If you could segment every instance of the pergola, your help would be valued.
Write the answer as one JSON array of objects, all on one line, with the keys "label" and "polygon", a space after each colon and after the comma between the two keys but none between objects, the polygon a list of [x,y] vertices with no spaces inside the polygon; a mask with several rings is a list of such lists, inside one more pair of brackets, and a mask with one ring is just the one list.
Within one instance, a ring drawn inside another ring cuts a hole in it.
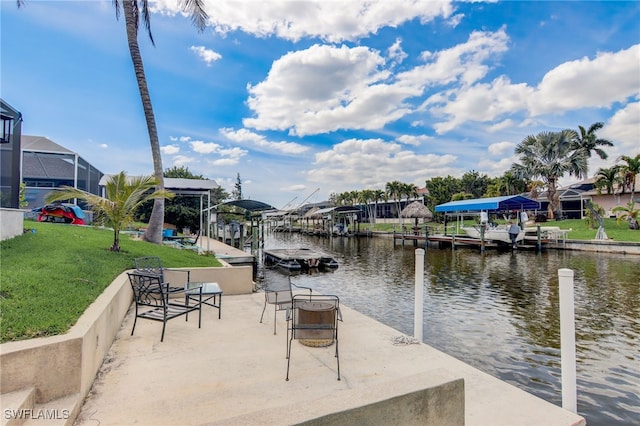
[{"label": "pergola", "polygon": [[[202,232],[203,226],[203,217],[206,212],[207,218],[206,236],[210,238],[210,219],[211,197],[211,191],[220,187],[214,180],[198,179],[174,178],[164,178],[164,188],[176,194],[176,195],[198,197],[200,198],[200,232]],[[106,197],[105,191],[106,181],[113,175],[104,175],[99,182],[101,196]],[[206,208],[204,205],[204,199],[206,195]]]}]

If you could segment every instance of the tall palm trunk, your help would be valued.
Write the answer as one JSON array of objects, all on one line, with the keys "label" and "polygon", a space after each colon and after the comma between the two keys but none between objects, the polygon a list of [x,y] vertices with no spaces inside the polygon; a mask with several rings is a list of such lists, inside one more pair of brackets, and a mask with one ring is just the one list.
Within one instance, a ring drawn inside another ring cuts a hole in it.
[{"label": "tall palm trunk", "polygon": [[[157,189],[161,190],[164,189],[163,169],[156,124],[142,60],[137,39],[137,28],[138,20],[135,13],[134,0],[128,0],[123,2],[123,6],[126,26],[127,37],[129,49],[135,72],[148,130],[151,148],[154,167],[154,174],[158,183]],[[162,230],[164,222],[164,198],[155,198],[153,207],[148,226],[143,238],[148,241],[160,244],[162,241]]]},{"label": "tall palm trunk", "polygon": [[559,211],[559,197],[557,193],[557,184],[555,179],[549,179],[548,183],[548,187],[547,198],[549,200],[548,217],[551,219],[555,218],[556,213]]}]

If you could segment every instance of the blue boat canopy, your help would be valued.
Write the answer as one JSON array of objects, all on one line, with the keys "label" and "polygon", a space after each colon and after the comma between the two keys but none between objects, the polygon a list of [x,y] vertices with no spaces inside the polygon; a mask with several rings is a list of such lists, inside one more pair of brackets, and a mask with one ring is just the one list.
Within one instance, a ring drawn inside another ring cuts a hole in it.
[{"label": "blue boat canopy", "polygon": [[434,208],[436,212],[454,212],[477,211],[495,211],[518,210],[533,210],[540,209],[540,203],[523,196],[502,196],[496,197],[463,200],[450,202],[438,205]]}]

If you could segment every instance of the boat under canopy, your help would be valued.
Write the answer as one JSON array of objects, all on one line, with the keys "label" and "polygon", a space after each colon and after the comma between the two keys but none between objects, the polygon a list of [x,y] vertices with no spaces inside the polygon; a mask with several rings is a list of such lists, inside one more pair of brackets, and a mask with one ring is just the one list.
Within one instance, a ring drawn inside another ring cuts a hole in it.
[{"label": "boat under canopy", "polygon": [[[524,210],[540,210],[540,203],[520,195],[504,196],[454,201],[435,206],[435,211],[445,213],[445,227],[447,214],[457,216],[457,229],[472,238],[496,242],[500,244],[512,244],[508,231],[509,225],[498,225],[489,220],[489,213],[496,214],[517,211],[517,220],[520,225],[520,231],[516,238],[516,242],[522,241],[525,236],[524,222],[528,221]],[[470,226],[464,224],[464,216],[480,215],[480,224]]]}]

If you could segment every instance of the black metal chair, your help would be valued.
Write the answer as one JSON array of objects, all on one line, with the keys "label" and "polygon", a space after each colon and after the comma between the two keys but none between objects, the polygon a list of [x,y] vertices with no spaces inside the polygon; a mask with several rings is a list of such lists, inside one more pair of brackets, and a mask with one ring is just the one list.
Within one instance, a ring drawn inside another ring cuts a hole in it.
[{"label": "black metal chair", "polygon": [[133,336],[138,317],[140,318],[163,322],[161,341],[163,341],[167,321],[185,314],[185,321],[188,321],[188,313],[198,310],[199,320],[198,328],[201,328],[202,289],[200,286],[199,295],[199,303],[189,306],[169,299],[168,294],[169,283],[163,283],[158,275],[138,273],[128,273],[129,280],[134,294],[135,312],[134,322],[131,334]]},{"label": "black metal chair", "polygon": [[335,345],[335,357],[337,361],[337,380],[340,380],[339,348],[338,339],[338,323],[341,319],[338,295],[293,295],[291,307],[287,312],[287,369],[286,380],[289,381],[289,374],[292,343],[295,338],[303,344],[317,347]]},{"label": "black metal chair", "polygon": [[265,296],[265,300],[263,309],[260,320],[260,324],[262,322],[265,311],[268,304],[274,305],[274,334],[276,334],[276,326],[277,312],[289,309],[292,307],[292,301],[294,288],[298,290],[302,290],[309,291],[310,296],[312,293],[312,289],[307,287],[298,286],[291,282],[291,278],[290,275],[284,275],[278,272],[272,271],[265,275],[266,286],[264,290]]},{"label": "black metal chair", "polygon": [[183,291],[188,285],[190,282],[190,270],[173,269],[163,268],[160,257],[154,256],[149,256],[145,257],[134,258],[134,264],[137,273],[155,275],[159,276],[162,283],[166,282],[165,281],[164,271],[169,270],[186,274],[186,280],[183,286],[177,287],[178,286],[169,287],[168,292],[171,293]]}]

